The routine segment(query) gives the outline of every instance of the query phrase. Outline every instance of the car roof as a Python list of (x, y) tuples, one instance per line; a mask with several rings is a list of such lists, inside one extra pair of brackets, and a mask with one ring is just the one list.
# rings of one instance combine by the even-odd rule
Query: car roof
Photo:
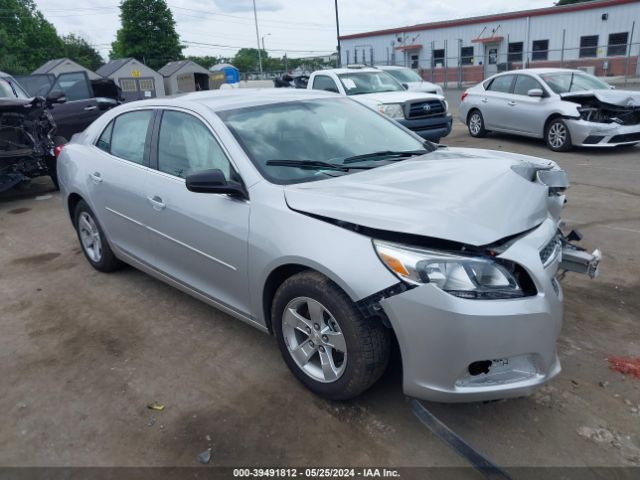
[(214, 111), (219, 111), (280, 103), (328, 98), (343, 98), (334, 93), (316, 90), (285, 88), (238, 88), (231, 89), (204, 91), (196, 92), (152, 99), (147, 99), (128, 103), (127, 105), (160, 107), (165, 106), (182, 106), (187, 107), (194, 104), (202, 105)]
[(555, 73), (565, 72), (576, 73), (574, 72), (586, 73), (576, 69), (556, 68), (529, 68), (527, 69), (522, 69), (512, 70), (500, 73), (499, 75), (505, 74), (509, 74), (528, 73), (540, 75), (540, 74)]
[(410, 68), (408, 67), (393, 65), (386, 65), (388, 66), (380, 65), (382, 66), (378, 66), (374, 67), (377, 69), (384, 70), (405, 70)]
[(318, 71), (313, 73), (321, 74), (322, 73), (333, 73), (338, 74), (353, 73), (363, 72), (365, 73), (380, 72), (379, 68), (365, 67), (348, 67), (346, 68), (339, 68), (323, 70)]

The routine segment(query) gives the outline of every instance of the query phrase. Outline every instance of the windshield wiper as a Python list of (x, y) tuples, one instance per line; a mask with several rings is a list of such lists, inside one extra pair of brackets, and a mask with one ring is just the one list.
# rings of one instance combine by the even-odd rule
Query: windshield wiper
[(349, 164), (367, 160), (389, 160), (389, 157), (403, 158), (406, 157), (423, 155), (431, 152), (433, 150), (428, 150), (424, 150), (402, 151), (381, 151), (365, 154), (348, 157), (343, 160), (342, 164)]
[(310, 160), (268, 160), (265, 165), (274, 166), (295, 167), (304, 169), (317, 170), (332, 170), (346, 172), (352, 169), (369, 169), (373, 167), (362, 166), (356, 167), (347, 166), (320, 161)]

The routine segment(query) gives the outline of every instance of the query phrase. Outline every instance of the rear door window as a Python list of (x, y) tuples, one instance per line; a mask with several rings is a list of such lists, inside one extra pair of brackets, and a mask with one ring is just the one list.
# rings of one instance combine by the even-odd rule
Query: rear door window
[(514, 79), (514, 75), (504, 75), (495, 78), (488, 87), (488, 91), (498, 92), (503, 93), (511, 93), (511, 89)]
[[(120, 158), (142, 165), (146, 165), (145, 153), (149, 128), (154, 112), (151, 110), (142, 110), (125, 113), (119, 116), (114, 120), (109, 147), (111, 154)], [(108, 126), (103, 135), (109, 130)]]

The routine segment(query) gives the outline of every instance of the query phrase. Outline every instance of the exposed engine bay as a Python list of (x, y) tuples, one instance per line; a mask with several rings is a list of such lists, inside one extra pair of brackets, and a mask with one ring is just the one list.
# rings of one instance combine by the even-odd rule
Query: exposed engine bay
[(50, 113), (47, 109), (45, 99), (37, 97), (30, 99), (22, 99), (0, 100), (0, 191), (6, 190), (19, 183), (38, 176), (49, 175), (48, 163), (54, 158), (54, 135), (56, 128)]
[(602, 123), (610, 123), (614, 122), (626, 126), (640, 124), (640, 99), (638, 95), (631, 94), (631, 92), (607, 92), (594, 91), (571, 95), (563, 95), (563, 99), (572, 102), (579, 104), (578, 110), (583, 120), (591, 122)]

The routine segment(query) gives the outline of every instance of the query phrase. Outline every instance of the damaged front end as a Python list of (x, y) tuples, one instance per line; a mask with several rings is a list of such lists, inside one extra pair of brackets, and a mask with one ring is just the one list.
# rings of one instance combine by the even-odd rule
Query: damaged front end
[(640, 94), (632, 92), (612, 91), (596, 91), (567, 94), (562, 95), (563, 100), (578, 104), (577, 110), (580, 115), (580, 119), (570, 120), (570, 129), (574, 144), (586, 146), (606, 146), (631, 145), (640, 142)]
[(7, 190), (20, 183), (36, 177), (49, 174), (47, 161), (54, 157), (54, 143), (52, 139), (55, 132), (55, 124), (46, 106), (46, 102), (43, 98), (37, 97), (30, 99), (22, 99), (0, 100), (0, 192)]

